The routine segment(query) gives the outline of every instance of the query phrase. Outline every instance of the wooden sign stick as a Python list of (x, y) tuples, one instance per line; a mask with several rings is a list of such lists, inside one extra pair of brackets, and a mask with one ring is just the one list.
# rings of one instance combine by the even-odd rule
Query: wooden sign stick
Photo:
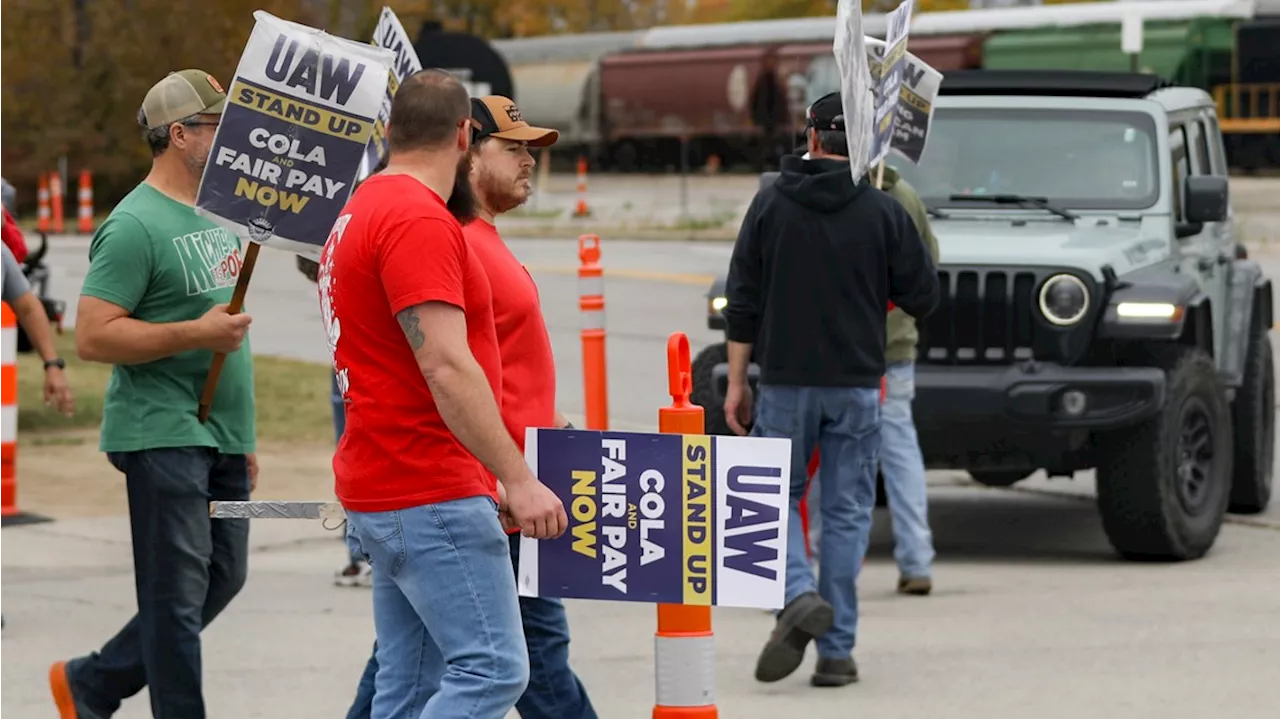
[[(245, 256), (227, 312), (234, 315), (240, 313), (251, 277), (261, 245), (256, 242), (250, 242), (246, 251)], [(199, 405), (198, 418), (201, 423), (205, 422), (209, 415), (222, 368), (226, 357), (226, 353), (215, 353), (203, 390)]]

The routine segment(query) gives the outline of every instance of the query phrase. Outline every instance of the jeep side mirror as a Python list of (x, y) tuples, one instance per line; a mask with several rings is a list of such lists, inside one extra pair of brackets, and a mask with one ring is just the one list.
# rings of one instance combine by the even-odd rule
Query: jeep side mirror
[(1184, 185), (1184, 204), (1187, 223), (1221, 222), (1227, 218), (1228, 206), (1228, 178), (1223, 176), (1202, 176), (1187, 176)]

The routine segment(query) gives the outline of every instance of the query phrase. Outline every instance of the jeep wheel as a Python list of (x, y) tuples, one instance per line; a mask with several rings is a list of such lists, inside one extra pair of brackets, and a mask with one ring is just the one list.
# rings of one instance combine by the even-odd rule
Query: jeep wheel
[(704, 408), (704, 433), (710, 435), (734, 435), (733, 431), (728, 425), (724, 415), (722, 400), (718, 400), (713, 381), (712, 370), (718, 364), (728, 362), (726, 343), (719, 343), (705, 348), (695, 356), (691, 366), (692, 377), (691, 402)]
[(1234, 474), (1228, 511), (1235, 513), (1253, 514), (1265, 511), (1271, 498), (1275, 437), (1275, 386), (1271, 344), (1266, 328), (1255, 324), (1249, 340), (1242, 384), (1233, 402)]
[(1115, 550), (1127, 559), (1187, 560), (1202, 557), (1214, 543), (1224, 518), (1231, 487), (1233, 449), (1230, 410), (1211, 358), (1200, 349), (1176, 348), (1164, 364), (1167, 378), (1165, 405), (1157, 415), (1139, 427), (1108, 438), (1097, 473), (1097, 501), (1105, 532)]
[(977, 482), (988, 487), (1009, 487), (1028, 477), (1032, 473), (1021, 470), (970, 470), (968, 474)]

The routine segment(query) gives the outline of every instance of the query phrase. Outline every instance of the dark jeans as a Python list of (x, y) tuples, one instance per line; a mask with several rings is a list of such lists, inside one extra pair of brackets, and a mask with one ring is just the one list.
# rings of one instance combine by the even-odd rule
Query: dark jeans
[[(519, 602), (524, 634), (529, 654), (530, 674), (527, 688), (515, 706), (522, 719), (597, 719), (597, 715), (580, 680), (569, 665), (569, 629), (563, 605), (557, 598), (520, 597)], [(370, 719), (375, 688), (374, 682), (378, 667), (375, 642), (374, 649), (359, 682), (355, 699), (345, 719)], [(520, 537), (518, 533), (509, 536), (513, 568), (518, 568)]]
[(131, 527), (138, 613), (99, 650), (67, 662), (67, 673), (73, 690), (83, 705), (104, 717), (114, 714), (124, 699), (149, 686), (152, 714), (157, 719), (204, 719), (200, 633), (230, 602), (246, 581), (249, 519), (210, 519), (209, 500), (249, 500), (248, 464), (245, 455), (224, 455), (211, 448), (190, 447), (107, 454), (110, 461), (126, 478)]

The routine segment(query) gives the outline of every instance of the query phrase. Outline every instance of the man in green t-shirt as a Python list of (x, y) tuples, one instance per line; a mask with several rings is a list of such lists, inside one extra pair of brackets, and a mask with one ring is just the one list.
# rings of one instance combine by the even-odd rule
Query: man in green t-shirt
[[(210, 519), (209, 500), (247, 500), (256, 481), (254, 392), (247, 315), (227, 313), (243, 252), (237, 235), (194, 213), (194, 200), (225, 102), (224, 90), (212, 76), (200, 70), (186, 70), (163, 77), (144, 97), (138, 116), (154, 158), (150, 174), (116, 206), (94, 235), (89, 251), (90, 264), (77, 310), (76, 346), (81, 359), (115, 365), (105, 394), (100, 448), (125, 476), (131, 524), (138, 613), (97, 652), (52, 665), (50, 686), (62, 718), (84, 719), (111, 716), (124, 700), (148, 685), (153, 715), (203, 719), (200, 633), (242, 588), (247, 574), (248, 520)], [(198, 401), (215, 353), (227, 353), (209, 418), (202, 424), (197, 417)]]

